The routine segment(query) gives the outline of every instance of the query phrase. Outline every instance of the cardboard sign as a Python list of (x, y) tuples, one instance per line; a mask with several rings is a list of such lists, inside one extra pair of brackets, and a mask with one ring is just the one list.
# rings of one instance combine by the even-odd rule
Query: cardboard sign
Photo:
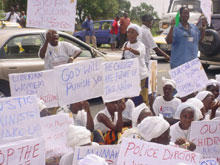
[(58, 0), (60, 1), (54, 0), (28, 0), (27, 9), (27, 27), (31, 27), (42, 28), (60, 30), (66, 31), (70, 31), (74, 32), (75, 28), (75, 24), (76, 6), (76, 0), (72, 1), (73, 0)]
[(33, 95), (29, 96), (13, 97), (1, 98), (0, 101), (0, 139), (2, 138), (6, 138), (13, 137), (30, 135), (31, 136), (40, 136), (41, 134), (40, 115), (38, 106), (36, 100), (36, 95)]
[(91, 154), (95, 154), (99, 156), (100, 157), (104, 158), (109, 165), (116, 165), (117, 159), (118, 159), (119, 151), (120, 146), (118, 145), (101, 145), (99, 146), (90, 146), (78, 147), (75, 149), (73, 165), (78, 164), (78, 162), (86, 156), (86, 155)]
[(172, 80), (173, 79), (176, 83), (177, 94), (179, 97), (183, 97), (188, 95), (194, 92), (199, 91), (205, 87), (207, 83), (208, 79), (206, 74), (198, 58), (197, 58), (193, 60), (169, 71), (169, 74)]
[(44, 142), (43, 138), (32, 138), (34, 139), (29, 139), (25, 140), (17, 141), (12, 142), (3, 144), (0, 145), (0, 164), (3, 165), (45, 165), (45, 151)]
[(148, 81), (149, 86), (148, 87), (148, 94), (153, 94), (154, 96), (157, 92), (157, 60), (150, 60), (149, 63), (149, 72), (150, 70), (149, 74), (150, 73)]
[(201, 0), (201, 1), (200, 5), (203, 13), (206, 17), (209, 25), (211, 25), (211, 21), (212, 9), (212, 0)]
[(35, 94), (41, 99), (45, 102), (48, 108), (58, 106), (58, 99), (57, 95), (56, 86), (54, 82), (55, 81), (54, 76), (54, 72), (51, 70), (46, 70), (48, 71), (33, 72), (25, 73), (9, 74), (9, 78), (11, 95), (13, 96), (30, 95)]
[(55, 71), (57, 88), (59, 101), (59, 105), (61, 106), (69, 104), (94, 98), (101, 96), (103, 93), (102, 71), (101, 65), (103, 60), (99, 59), (92, 59), (90, 60), (82, 61), (70, 64), (67, 64), (55, 67)]
[(105, 102), (109, 102), (121, 99), (122, 98), (132, 97), (137, 96), (140, 94), (140, 84), (139, 69), (139, 65), (138, 60), (139, 59), (135, 58), (134, 59), (115, 61), (104, 62), (103, 65), (103, 73), (104, 93), (103, 98)]
[(142, 140), (132, 139), (127, 139), (127, 138), (122, 140), (122, 144), (121, 145), (117, 163), (117, 165), (125, 165), (123, 164), (130, 165), (136, 165), (141, 164), (145, 165), (150, 164), (163, 164), (176, 165), (179, 163), (183, 163), (193, 165), (197, 165), (202, 156), (199, 154), (190, 151), (175, 147), (172, 147), (168, 145), (163, 145), (155, 143), (150, 142), (146, 142)]
[(217, 121), (202, 121), (192, 122), (191, 129), (192, 130), (190, 133), (190, 140), (194, 142), (196, 144), (196, 148), (195, 152), (201, 153), (203, 155), (207, 157), (213, 157), (215, 158), (219, 156), (220, 154), (220, 121), (216, 120)]
[(65, 114), (62, 114), (58, 115), (54, 115), (46, 117), (41, 118), (42, 131), (45, 142), (46, 158), (61, 156), (69, 152), (73, 150), (68, 146), (67, 145), (67, 138), (66, 134), (68, 130), (70, 124), (73, 124), (73, 119), (68, 116), (70, 115)]

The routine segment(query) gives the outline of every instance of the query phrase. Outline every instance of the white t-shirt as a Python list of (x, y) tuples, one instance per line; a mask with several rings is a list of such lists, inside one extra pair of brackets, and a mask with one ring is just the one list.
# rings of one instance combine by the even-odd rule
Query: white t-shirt
[(143, 43), (145, 46), (146, 52), (145, 56), (145, 60), (146, 64), (149, 64), (150, 57), (150, 53), (151, 49), (153, 49), (157, 47), (157, 45), (153, 39), (153, 38), (152, 34), (150, 30), (147, 26), (143, 25), (141, 27), (142, 33), (141, 31), (141, 36), (140, 38)]
[(162, 114), (164, 118), (165, 117), (168, 118), (173, 118), (177, 109), (177, 107), (178, 107), (180, 103), (181, 105), (181, 100), (177, 98), (174, 97), (171, 101), (165, 101), (163, 97), (164, 96), (157, 96), (153, 104), (153, 109), (156, 115)]
[[(45, 69), (53, 69), (55, 65), (56, 66), (68, 63), (69, 56), (70, 57), (74, 57), (72, 56), (76, 53), (74, 52), (81, 49), (67, 42), (63, 41), (60, 42), (59, 41), (57, 46), (53, 46), (49, 43), (46, 51), (44, 59), (45, 65)], [(38, 55), (40, 58), (40, 49)]]
[(125, 104), (126, 106), (125, 110), (122, 112), (122, 115), (123, 119), (127, 119), (132, 120), (132, 112), (135, 107), (134, 102), (130, 99), (128, 99)]
[(101, 113), (105, 114), (110, 120), (110, 122), (111, 120), (113, 124), (116, 125), (118, 118), (118, 112), (115, 112), (114, 115), (114, 120), (113, 122), (110, 114), (107, 109), (106, 107), (104, 110), (102, 110), (96, 114), (95, 118), (94, 119), (94, 126), (95, 130), (99, 130), (102, 131), (103, 134), (107, 132), (107, 131), (111, 129), (109, 128), (104, 124), (103, 123), (98, 121), (97, 116)]
[[(17, 23), (15, 22), (20, 21), (20, 18), (18, 14), (14, 13), (15, 14), (11, 15), (9, 22), (12, 22)], [(9, 13), (6, 13), (6, 21), (9, 17), (11, 12), (7, 12)]]
[(127, 49), (124, 53), (125, 59), (127, 59), (138, 58), (139, 64), (139, 70), (140, 78), (141, 80), (147, 77), (148, 77), (149, 73), (149, 72), (146, 66), (145, 61), (145, 47), (143, 43), (139, 41), (135, 42), (137, 43), (131, 44), (128, 40), (127, 47), (129, 48), (133, 48), (131, 49), (138, 50), (140, 53), (140, 55), (136, 55), (131, 52), (128, 50)]
[(190, 128), (186, 130), (181, 129), (179, 125), (180, 122), (178, 122), (176, 123), (170, 127), (170, 130), (171, 142), (175, 142), (177, 138), (184, 138), (188, 140), (190, 140)]

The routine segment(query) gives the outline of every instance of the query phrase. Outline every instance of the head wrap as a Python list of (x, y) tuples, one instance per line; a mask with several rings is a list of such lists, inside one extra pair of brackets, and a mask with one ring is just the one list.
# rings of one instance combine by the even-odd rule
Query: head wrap
[(47, 107), (44, 101), (40, 99), (37, 99), (37, 101), (40, 112), (44, 110), (46, 107), (47, 109)]
[(176, 88), (176, 84), (174, 80), (170, 79), (166, 79), (165, 77), (162, 77), (163, 85), (163, 87), (167, 85), (171, 85), (174, 89)]
[(187, 101), (188, 102), (182, 103), (177, 107), (177, 112), (176, 110), (175, 117), (176, 119), (180, 119), (180, 116), (182, 112), (185, 108), (189, 108), (188, 107), (192, 109), (194, 113), (194, 121), (197, 121), (203, 117), (201, 112), (200, 109), (195, 106), (191, 103)]
[(203, 102), (197, 98), (191, 98), (186, 101), (192, 104), (200, 109), (202, 109), (204, 106)]
[(141, 32), (140, 26), (136, 24), (130, 24), (127, 29), (127, 31), (131, 28), (135, 30), (138, 34), (139, 36)]
[(220, 88), (220, 84), (217, 80), (213, 79), (209, 79), (206, 85), (206, 87), (213, 85), (214, 86), (219, 86)]
[(142, 139), (142, 138), (139, 132), (138, 131), (137, 127), (132, 127), (134, 128), (127, 129), (122, 135), (118, 142), (119, 143), (121, 143), (123, 138), (129, 138), (138, 139)]
[(147, 141), (151, 141), (151, 140), (160, 136), (169, 129), (170, 125), (166, 120), (159, 116), (152, 116), (145, 118), (137, 127), (138, 131), (143, 138)]
[(149, 110), (149, 109), (145, 103), (143, 103), (141, 104), (135, 108), (132, 112), (132, 127), (137, 127), (137, 123), (139, 116), (144, 109)]
[(211, 95), (213, 94), (209, 91), (201, 91), (196, 95), (195, 99), (196, 98), (202, 101), (210, 94)]
[(105, 159), (98, 156), (94, 154), (89, 154), (87, 155), (82, 159), (78, 162), (78, 165), (108, 165), (108, 164), (105, 160)]
[(91, 143), (91, 138), (90, 140), (91, 132), (87, 129), (86, 128), (86, 127), (79, 126), (69, 125), (69, 128), (67, 134), (67, 144), (74, 149), (75, 149), (75, 147), (83, 145), (90, 143)]

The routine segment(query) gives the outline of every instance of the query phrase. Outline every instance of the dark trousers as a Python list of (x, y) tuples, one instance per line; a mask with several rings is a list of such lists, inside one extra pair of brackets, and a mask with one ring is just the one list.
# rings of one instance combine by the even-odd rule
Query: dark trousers
[(127, 40), (127, 34), (126, 33), (124, 34), (120, 33), (120, 48), (122, 48), (122, 47)]

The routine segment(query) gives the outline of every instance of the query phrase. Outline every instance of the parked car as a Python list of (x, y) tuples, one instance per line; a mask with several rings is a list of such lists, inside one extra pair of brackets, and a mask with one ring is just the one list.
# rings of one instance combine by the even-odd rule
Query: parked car
[(204, 69), (208, 69), (209, 65), (216, 65), (220, 66), (220, 14), (213, 14), (211, 18), (211, 26), (206, 30), (206, 34), (202, 42), (201, 41), (199, 45), (200, 55), (200, 60), (204, 68)]
[(21, 28), (20, 24), (18, 23), (11, 22), (3, 20), (0, 20), (0, 29), (1, 29), (5, 28), (3, 29), (8, 28)]
[[(102, 20), (98, 21), (94, 21), (94, 28), (95, 34), (97, 41), (97, 46), (99, 47), (103, 44), (110, 44), (110, 32), (112, 24), (114, 20)], [(79, 39), (85, 42), (85, 31), (86, 33), (85, 29), (74, 33), (73, 36), (74, 36)], [(119, 33), (117, 36), (117, 45), (119, 44), (120, 38)]]
[[(45, 30), (39, 29), (31, 29), (25, 28), (23, 29), (4, 29), (0, 30), (0, 34), (1, 38), (0, 43), (0, 97), (10, 96), (9, 79), (8, 75), (11, 73), (17, 73), (30, 72), (39, 71), (44, 69), (44, 61), (38, 57), (38, 53), (39, 49), (45, 40)], [(80, 56), (73, 61), (84, 60), (97, 57), (101, 57), (105, 60), (117, 60), (121, 59), (121, 55), (119, 54), (108, 55), (92, 47), (78, 39), (68, 34), (63, 32), (59, 32), (60, 40), (68, 42), (82, 49), (82, 52)]]

